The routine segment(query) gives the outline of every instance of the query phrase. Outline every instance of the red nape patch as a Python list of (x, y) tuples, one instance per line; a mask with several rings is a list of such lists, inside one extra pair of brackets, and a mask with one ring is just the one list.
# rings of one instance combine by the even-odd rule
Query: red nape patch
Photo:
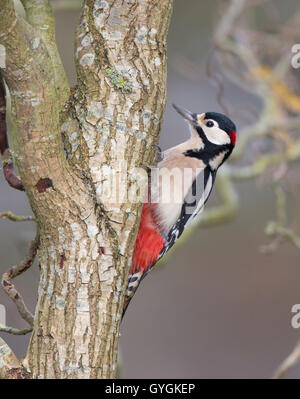
[(231, 141), (234, 147), (236, 143), (236, 139), (237, 135), (235, 131), (234, 132), (230, 132), (229, 135), (231, 139)]
[(139, 271), (145, 271), (154, 264), (155, 264), (159, 254), (164, 246), (164, 242), (161, 236), (155, 221), (153, 209), (155, 205), (146, 203), (143, 207), (140, 225), (133, 257), (132, 265), (130, 270), (130, 274), (133, 274)]

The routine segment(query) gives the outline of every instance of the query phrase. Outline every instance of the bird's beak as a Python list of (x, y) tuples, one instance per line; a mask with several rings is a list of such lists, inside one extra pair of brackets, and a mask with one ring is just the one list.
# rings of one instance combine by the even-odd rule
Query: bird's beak
[(175, 104), (172, 104), (175, 110), (187, 121), (192, 124), (194, 124), (196, 123), (195, 114), (183, 108), (182, 108)]

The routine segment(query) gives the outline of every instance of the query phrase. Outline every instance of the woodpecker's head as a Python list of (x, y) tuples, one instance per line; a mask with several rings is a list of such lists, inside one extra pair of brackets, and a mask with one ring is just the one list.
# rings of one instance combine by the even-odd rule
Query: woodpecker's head
[(185, 155), (195, 157), (202, 159), (205, 163), (210, 165), (213, 169), (217, 169), (230, 155), (236, 143), (236, 126), (230, 119), (221, 113), (213, 112), (208, 112), (199, 114), (188, 111), (174, 104), (173, 105), (176, 111), (189, 123), (191, 130), (191, 137), (190, 141), (193, 148), (185, 152)]

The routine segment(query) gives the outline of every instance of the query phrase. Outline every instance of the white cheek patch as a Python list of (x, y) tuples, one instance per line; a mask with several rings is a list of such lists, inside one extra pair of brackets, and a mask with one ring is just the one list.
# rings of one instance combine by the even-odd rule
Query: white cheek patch
[(203, 126), (202, 128), (207, 138), (211, 143), (219, 145), (230, 144), (231, 141), (229, 135), (221, 129), (217, 127), (207, 128), (209, 127)]

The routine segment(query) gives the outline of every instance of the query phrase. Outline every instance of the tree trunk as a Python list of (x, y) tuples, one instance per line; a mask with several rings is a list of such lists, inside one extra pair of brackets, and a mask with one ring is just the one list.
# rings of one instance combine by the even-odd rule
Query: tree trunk
[[(1, 70), (11, 97), (10, 118), (11, 122), (10, 139), (13, 156), (40, 230), (40, 244), (38, 252), (41, 272), (33, 332), (23, 365), (30, 378), (112, 378), (116, 375), (119, 333), (124, 293), (142, 205), (129, 199), (112, 199), (107, 193), (107, 172), (111, 167), (120, 181), (124, 178), (123, 169), (129, 170), (136, 176), (135, 168), (153, 161), (154, 145), (158, 139), (166, 98), (166, 41), (173, 0), (85, 0), (76, 35), (76, 62), (78, 85), (70, 91), (55, 43), (53, 15), (47, 0), (23, 0), (27, 20), (17, 17), (11, 0), (0, 0), (0, 42), (6, 49), (6, 68)], [(129, 174), (124, 182), (125, 190), (130, 187)], [(67, 156), (62, 148), (62, 135)]]

